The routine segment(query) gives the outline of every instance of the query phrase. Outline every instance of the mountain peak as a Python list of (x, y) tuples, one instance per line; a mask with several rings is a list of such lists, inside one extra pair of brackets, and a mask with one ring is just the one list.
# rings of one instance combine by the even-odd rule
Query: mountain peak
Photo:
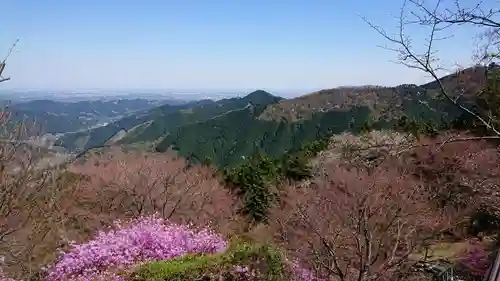
[(266, 91), (262, 90), (256, 90), (243, 97), (244, 100), (253, 104), (268, 104), (276, 102), (282, 99)]
[(256, 90), (248, 94), (247, 97), (254, 96), (273, 96), (272, 94), (266, 91), (259, 89), (260, 90)]

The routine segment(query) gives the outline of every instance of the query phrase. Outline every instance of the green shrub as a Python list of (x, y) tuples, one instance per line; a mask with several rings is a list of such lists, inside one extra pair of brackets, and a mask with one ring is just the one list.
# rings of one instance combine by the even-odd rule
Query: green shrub
[(311, 169), (309, 165), (309, 160), (314, 157), (318, 155), (318, 153), (328, 148), (329, 142), (329, 138), (325, 138), (309, 142), (302, 146), (300, 150), (293, 152), (288, 153), (283, 157), (281, 167), (281, 172), (282, 176), (290, 180), (299, 181), (311, 178), (312, 176)]
[(330, 138), (323, 138), (323, 139), (312, 141), (308, 143), (307, 143), (302, 147), (300, 151), (303, 152), (305, 157), (308, 158), (314, 157), (320, 152), (328, 148)]
[(298, 150), (289, 152), (280, 159), (274, 159), (259, 153), (254, 155), (238, 166), (234, 168), (224, 170), (224, 181), (242, 200), (244, 205), (240, 212), (250, 218), (254, 223), (267, 222), (269, 209), (279, 200), (276, 188), (276, 186), (281, 180), (286, 179), (294, 181), (301, 181), (312, 177), (311, 169), (308, 163), (311, 158), (316, 156), (321, 151), (326, 149), (329, 144), (329, 138), (325, 138), (307, 143)]
[(268, 214), (269, 210), (277, 200), (277, 194), (274, 187), (280, 178), (280, 167), (279, 162), (264, 155), (260, 154), (256, 154), (247, 161), (233, 169), (225, 170), (224, 175), (224, 179), (230, 188), (234, 190), (239, 197), (243, 199), (244, 205), (240, 212), (249, 216), (252, 221), (257, 222), (267, 222)]
[(312, 177), (311, 169), (308, 164), (308, 158), (302, 153), (298, 153), (294, 155), (289, 155), (285, 156), (282, 165), (282, 173), (285, 178), (290, 179), (295, 181), (299, 181), (307, 179)]
[(189, 255), (170, 260), (153, 262), (147, 263), (139, 267), (133, 274), (133, 281), (139, 281), (170, 280), (175, 281), (188, 280), (243, 280), (236, 277), (243, 275), (236, 270), (238, 268), (244, 268), (254, 274), (245, 276), (244, 280), (274, 280), (276, 281), (285, 280), (285, 266), (282, 253), (273, 247), (266, 245), (256, 245), (249, 243), (233, 243), (226, 252), (219, 254)]
[(424, 121), (413, 119), (408, 118), (407, 116), (403, 115), (398, 121), (395, 127), (396, 130), (407, 132), (413, 135), (418, 138), (422, 136), (429, 136), (433, 137), (438, 135), (440, 128), (441, 130), (443, 126), (433, 121)]

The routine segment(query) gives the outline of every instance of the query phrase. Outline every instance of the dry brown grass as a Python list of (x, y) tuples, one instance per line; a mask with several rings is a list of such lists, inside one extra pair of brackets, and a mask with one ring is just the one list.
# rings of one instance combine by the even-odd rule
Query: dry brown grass
[(282, 118), (291, 122), (310, 118), (314, 113), (325, 112), (332, 110), (347, 110), (354, 106), (367, 106), (378, 111), (383, 111), (392, 106), (396, 106), (399, 100), (397, 94), (393, 88), (377, 87), (344, 87), (346, 88), (327, 89), (309, 94), (293, 99), (282, 100), (276, 104), (268, 106), (264, 112), (259, 117), (259, 119), (280, 121)]

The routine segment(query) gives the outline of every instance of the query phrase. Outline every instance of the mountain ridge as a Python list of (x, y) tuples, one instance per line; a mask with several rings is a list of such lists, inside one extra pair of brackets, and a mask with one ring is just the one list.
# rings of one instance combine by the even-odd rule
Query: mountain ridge
[[(382, 118), (391, 116), (395, 117), (399, 117), (395, 112), (391, 112), (394, 107), (398, 107), (402, 104), (404, 99), (415, 98), (418, 92), (426, 92), (430, 98), (435, 98), (440, 92), (439, 85), (435, 80), (418, 86), (414, 84), (403, 84), (392, 87), (377, 86), (355, 87), (341, 87), (321, 90), (292, 99), (284, 100), (277, 104), (268, 108), (259, 118), (266, 120), (271, 120), (278, 121), (283, 119), (287, 121), (297, 121), (309, 117), (312, 112), (325, 111), (336, 109), (348, 108), (352, 106), (357, 106), (361, 105), (370, 107), (379, 114)], [(477, 93), (479, 88), (485, 86), (485, 67), (471, 67), (443, 77), (440, 80), (448, 91), (455, 93), (462, 90), (468, 93)], [(470, 99), (471, 97), (467, 95), (462, 98)], [(467, 89), (462, 88), (467, 85)]]
[[(105, 145), (107, 141), (123, 130), (127, 132), (133, 128), (150, 121), (150, 124), (144, 127), (141, 133), (130, 136), (121, 138), (119, 142), (123, 144), (137, 142), (152, 142), (164, 135), (174, 128), (178, 126), (195, 122), (203, 121), (236, 109), (246, 107), (248, 103), (257, 104), (266, 104), (282, 99), (262, 90), (257, 90), (244, 97), (222, 99), (217, 101), (209, 100), (192, 101), (181, 105), (164, 105), (152, 109), (140, 115), (132, 116), (90, 131), (71, 135), (61, 138), (57, 144), (73, 150), (85, 150)], [(85, 138), (89, 138), (84, 146), (79, 149), (74, 144)]]
[[(292, 99), (283, 99), (262, 108), (256, 119), (249, 116), (224, 116), (194, 125), (181, 127), (164, 138), (155, 148), (161, 153), (172, 149), (182, 156), (198, 162), (207, 160), (219, 166), (233, 166), (242, 161), (237, 156), (248, 156), (259, 151), (274, 157), (280, 157), (289, 151), (296, 149), (308, 142), (343, 132), (360, 132), (368, 125), (374, 128), (393, 128), (399, 125), (402, 119), (413, 120), (438, 126), (448, 126), (463, 116), (463, 112), (451, 103), (443, 100), (437, 83), (429, 83), (421, 85), (403, 84), (395, 87), (359, 87), (328, 89), (319, 91)], [(469, 104), (475, 98), (476, 90), (485, 85), (484, 69), (472, 68), (442, 78), (442, 82), (451, 95), (456, 95), (459, 90), (467, 93), (460, 96), (460, 103)], [(296, 117), (288, 118), (282, 113), (294, 113)], [(283, 105), (291, 105), (287, 112)], [(314, 104), (308, 104), (311, 99)]]
[[(422, 85), (403, 84), (393, 87), (372, 86), (348, 87), (321, 90), (291, 99), (277, 97), (263, 90), (254, 91), (245, 96), (218, 100), (202, 100), (180, 105), (166, 105), (152, 109), (139, 116), (132, 116), (109, 125), (92, 131), (95, 136), (82, 135), (89, 138), (81, 151), (97, 147), (117, 145), (127, 146), (141, 143), (159, 152), (174, 151), (180, 155), (196, 162), (209, 161), (220, 166), (231, 166), (241, 161), (242, 157), (261, 151), (272, 156), (279, 157), (290, 150), (296, 149), (307, 142), (346, 131), (355, 133), (361, 131), (367, 124), (377, 128), (388, 128), (396, 126), (402, 117), (436, 124), (451, 123), (462, 115), (462, 112), (449, 102), (443, 101), (439, 94), (439, 84), (430, 82)], [(475, 90), (483, 86), (485, 82), (483, 68), (470, 68), (441, 78), (442, 82), (452, 95), (460, 91), (467, 91), (466, 95), (461, 96), (461, 101), (466, 103), (475, 96)]]
[(77, 131), (95, 126), (101, 123), (111, 122), (119, 118), (161, 105), (160, 101), (149, 100), (137, 98), (128, 100), (88, 101), (78, 101), (74, 102), (58, 101), (44, 99), (16, 102), (2, 101), (3, 109), (10, 117), (10, 121), (14, 123), (19, 122), (24, 122), (30, 125), (34, 124), (34, 134), (43, 133), (57, 134)]

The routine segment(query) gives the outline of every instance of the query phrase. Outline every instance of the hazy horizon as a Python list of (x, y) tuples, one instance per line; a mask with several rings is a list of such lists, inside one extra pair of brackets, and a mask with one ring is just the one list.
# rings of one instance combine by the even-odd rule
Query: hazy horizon
[[(183, 90), (225, 92), (263, 89), (272, 92), (307, 92), (346, 85), (373, 85), (394, 86), (400, 84), (421, 84), (430, 80), (424, 73), (392, 63), (397, 54), (377, 47), (387, 42), (359, 17), (364, 16), (377, 25), (386, 28), (388, 32), (394, 32), (397, 22), (394, 15), (398, 14), (403, 1), (396, 0), (371, 2), (356, 0), (337, 2), (325, 0), (309, 1), (265, 1), (239, 2), (218, 0), (207, 2), (199, 0), (185, 1), (116, 1), (79, 0), (64, 2), (53, 0), (42, 1), (28, 0), (9, 0), (2, 4), (3, 13), (0, 23), (8, 28), (0, 34), (0, 58), (7, 53), (11, 43), (19, 38), (19, 44), (9, 60), (4, 75), (13, 79), (1, 85), (0, 90), (75, 91), (89, 89), (100, 91), (135, 91), (151, 89), (158, 91)], [(473, 50), (475, 29), (462, 27), (449, 31), (455, 36), (437, 47), (445, 65), (452, 70), (455, 63), (465, 66), (472, 64), (470, 58)], [(408, 30), (416, 39), (421, 40), (425, 34), (420, 30)]]

